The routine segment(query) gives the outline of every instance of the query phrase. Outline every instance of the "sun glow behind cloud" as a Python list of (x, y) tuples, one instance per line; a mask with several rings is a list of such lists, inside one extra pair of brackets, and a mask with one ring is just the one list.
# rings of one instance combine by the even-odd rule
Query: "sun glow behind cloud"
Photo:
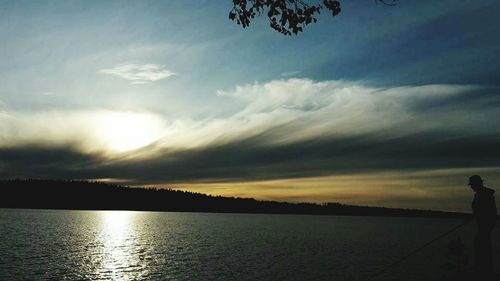
[(86, 111), (60, 111), (38, 112), (23, 112), (11, 111), (0, 117), (0, 128), (3, 133), (0, 139), (0, 147), (35, 146), (50, 147), (69, 146), (83, 153), (96, 153), (111, 155), (131, 151), (148, 145), (160, 139), (165, 131), (164, 126), (164, 119), (154, 113), (133, 111), (90, 110)]
[(97, 137), (101, 139), (111, 151), (118, 152), (124, 152), (134, 150), (148, 145), (159, 139), (162, 133), (162, 121), (152, 115), (124, 112), (115, 112), (105, 115), (96, 126), (96, 131)]

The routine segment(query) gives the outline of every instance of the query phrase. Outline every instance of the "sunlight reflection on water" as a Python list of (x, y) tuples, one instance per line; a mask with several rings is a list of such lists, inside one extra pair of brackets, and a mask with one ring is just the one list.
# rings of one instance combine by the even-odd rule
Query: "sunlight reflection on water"
[(138, 273), (145, 273), (141, 270), (140, 256), (141, 250), (136, 233), (135, 218), (137, 213), (125, 211), (107, 211), (101, 213), (100, 233), (95, 236), (96, 240), (96, 245), (100, 245), (100, 252), (96, 253), (94, 262), (98, 264), (96, 273), (100, 278), (116, 280), (134, 280), (138, 278)]
[[(277, 280), (338, 280), (361, 281), (390, 262), (457, 224), (455, 220), (404, 218), (385, 218), (276, 215), (176, 213), (139, 212), (127, 211), (66, 211), (44, 210), (0, 210), (0, 280), (173, 280), (178, 281), (237, 280), (241, 281), (252, 280), (272, 281)], [(433, 280), (440, 271), (447, 240), (443, 239), (387, 274), (383, 280), (417, 280)], [(470, 253), (474, 227), (471, 223), (470, 230), (459, 231)], [(500, 256), (500, 246), (497, 242), (495, 254)], [(425, 271), (421, 268), (432, 268)]]

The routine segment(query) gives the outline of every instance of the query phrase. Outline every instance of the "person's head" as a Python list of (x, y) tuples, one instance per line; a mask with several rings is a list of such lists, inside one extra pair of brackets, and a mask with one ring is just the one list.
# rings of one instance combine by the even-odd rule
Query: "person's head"
[(483, 187), (483, 182), (482, 178), (478, 175), (474, 175), (470, 177), (469, 178), (469, 183), (468, 185), (475, 191)]

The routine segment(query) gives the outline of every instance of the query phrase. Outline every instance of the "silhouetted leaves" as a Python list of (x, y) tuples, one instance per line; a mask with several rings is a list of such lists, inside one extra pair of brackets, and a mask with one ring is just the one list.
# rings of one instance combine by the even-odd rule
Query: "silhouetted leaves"
[[(229, 19), (246, 28), (250, 25), (251, 20), (265, 12), (268, 16), (271, 28), (285, 35), (299, 34), (307, 25), (318, 22), (316, 16), (324, 9), (328, 10), (334, 17), (341, 12), (341, 6), (339, 1), (333, 0), (268, 0), (233, 0), (233, 7), (229, 13)], [(379, 2), (386, 5), (394, 5), (396, 0), (375, 0), (375, 2)]]

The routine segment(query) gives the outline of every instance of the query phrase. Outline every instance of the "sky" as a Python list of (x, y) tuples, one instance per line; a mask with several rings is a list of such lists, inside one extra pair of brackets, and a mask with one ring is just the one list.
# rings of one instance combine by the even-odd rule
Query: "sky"
[(400, 1), (393, 8), (370, 1), (341, 1), (342, 11), (336, 18), (322, 12), (317, 22), (297, 36), (284, 36), (271, 29), (266, 16), (257, 17), (246, 30), (228, 19), (232, 1), (0, 1), (0, 178), (40, 178), (101, 180), (136, 186), (169, 187), (211, 194), (295, 202), (336, 202), (361, 205), (469, 211), (472, 193), (467, 184), (469, 175), (481, 174), (486, 185), (495, 189), (500, 186), (500, 97), (500, 2), (493, 0), (469, 1)]

